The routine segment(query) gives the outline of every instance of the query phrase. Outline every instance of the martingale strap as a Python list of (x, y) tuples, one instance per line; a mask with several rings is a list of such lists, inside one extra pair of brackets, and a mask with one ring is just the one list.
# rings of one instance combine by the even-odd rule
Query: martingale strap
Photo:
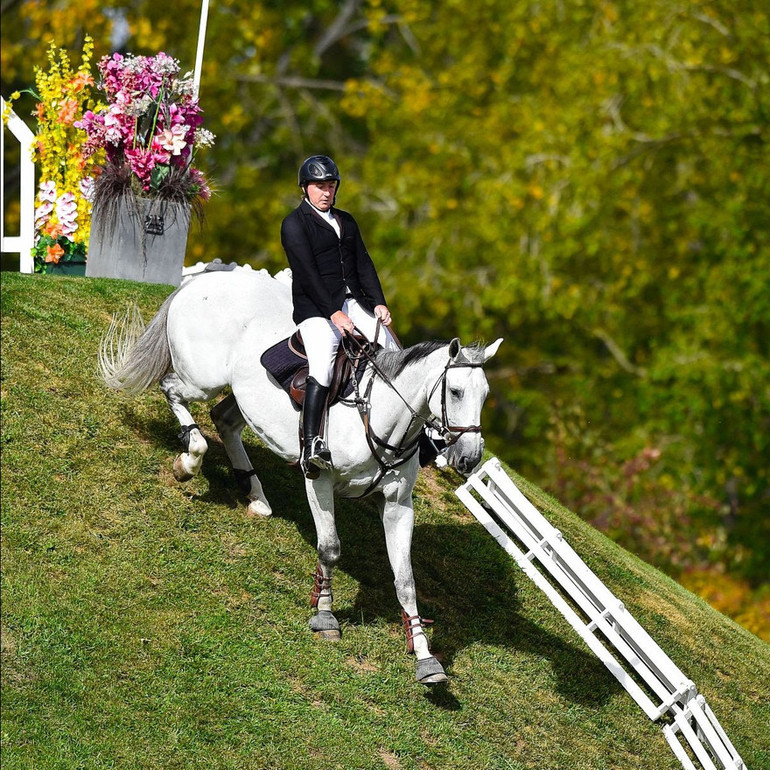
[[(365, 437), (370, 450), (379, 467), (379, 471), (366, 489), (357, 499), (365, 497), (373, 491), (387, 472), (404, 464), (410, 460), (419, 449), (419, 434), (410, 442), (394, 446), (380, 439), (373, 431), (370, 424), (370, 408), (371, 402), (369, 397), (374, 378), (371, 378), (367, 387), (365, 397), (361, 398), (357, 388), (355, 402), (364, 427)], [(386, 462), (378, 451), (375, 444), (386, 450), (393, 451), (397, 459), (390, 463)], [(409, 433), (414, 421), (413, 417), (405, 433), (405, 438)]]

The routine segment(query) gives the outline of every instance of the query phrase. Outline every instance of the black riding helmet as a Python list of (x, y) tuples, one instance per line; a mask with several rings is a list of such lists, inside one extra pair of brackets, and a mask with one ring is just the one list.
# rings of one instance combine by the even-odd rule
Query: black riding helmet
[(305, 193), (307, 184), (311, 182), (336, 181), (338, 190), (341, 181), (339, 171), (335, 163), (330, 157), (323, 155), (315, 155), (306, 159), (302, 164), (298, 173), (298, 183)]

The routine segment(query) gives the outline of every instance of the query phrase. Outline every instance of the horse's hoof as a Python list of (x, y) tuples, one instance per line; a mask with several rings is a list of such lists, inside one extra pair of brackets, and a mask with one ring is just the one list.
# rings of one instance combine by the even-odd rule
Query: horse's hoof
[(314, 633), (314, 637), (320, 639), (333, 642), (337, 642), (341, 640), (341, 631), (327, 630), (329, 631), (320, 631)]
[(419, 683), (428, 686), (432, 686), (448, 682), (448, 677), (444, 671), (443, 667), (435, 657), (434, 656), (417, 661), (416, 678)]
[(181, 482), (185, 482), (190, 480), (193, 478), (193, 474), (189, 473), (184, 467), (181, 459), (181, 455), (178, 455), (173, 462), (173, 474), (176, 481)]
[(270, 506), (261, 500), (252, 500), (247, 507), (247, 513), (250, 515), (255, 515), (263, 517), (268, 517), (272, 516), (272, 510)]
[(325, 610), (321, 610), (309, 620), (309, 625), (314, 634), (317, 638), (324, 639), (328, 641), (339, 641), (341, 638), (341, 633), (338, 621), (330, 611)]

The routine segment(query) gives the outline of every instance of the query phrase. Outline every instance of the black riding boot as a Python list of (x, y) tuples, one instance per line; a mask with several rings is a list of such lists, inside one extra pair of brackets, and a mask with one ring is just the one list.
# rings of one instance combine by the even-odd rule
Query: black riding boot
[(319, 434), (321, 421), (329, 388), (321, 385), (313, 377), (308, 376), (306, 380), (306, 389), (303, 410), (303, 429), (304, 445), (301, 460), (301, 468), (306, 478), (315, 479), (319, 477), (321, 469), (332, 469), (331, 455), (323, 439)]

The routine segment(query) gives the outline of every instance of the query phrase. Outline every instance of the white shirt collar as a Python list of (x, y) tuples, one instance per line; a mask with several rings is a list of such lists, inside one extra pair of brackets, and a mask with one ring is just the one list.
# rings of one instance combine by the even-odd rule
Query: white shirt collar
[(322, 211), (312, 204), (309, 199), (305, 198), (305, 200), (312, 209), (316, 212), (333, 227), (338, 236), (340, 236), (340, 227), (338, 222), (333, 213), (331, 208), (327, 211)]

